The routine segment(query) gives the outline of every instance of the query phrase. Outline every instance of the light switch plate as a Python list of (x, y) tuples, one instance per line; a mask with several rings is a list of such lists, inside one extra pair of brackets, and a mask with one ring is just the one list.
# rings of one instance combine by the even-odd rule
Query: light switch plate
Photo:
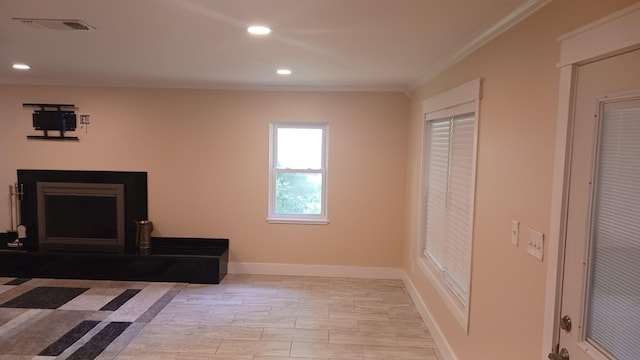
[(529, 227), (528, 232), (529, 232), (527, 248), (527, 253), (535, 258), (540, 259), (538, 260), (543, 261), (544, 243), (544, 235), (540, 232), (530, 228)]
[(512, 220), (511, 239), (511, 244), (517, 247), (519, 242), (519, 221), (515, 220)]

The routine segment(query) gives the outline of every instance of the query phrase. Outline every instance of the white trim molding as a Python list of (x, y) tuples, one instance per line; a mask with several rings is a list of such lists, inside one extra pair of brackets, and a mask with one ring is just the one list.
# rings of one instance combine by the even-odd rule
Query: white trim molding
[(567, 209), (568, 168), (569, 164), (575, 81), (576, 81), (575, 70), (578, 65), (597, 60), (636, 48), (640, 48), (640, 2), (575, 30), (558, 38), (561, 49), (560, 59), (558, 65), (560, 69), (559, 92), (557, 115), (553, 179), (551, 196), (550, 227), (547, 268), (544, 323), (541, 359), (547, 359), (547, 355), (557, 342), (562, 277)]
[[(434, 119), (449, 115), (444, 112), (453, 108), (467, 104), (472, 104), (481, 99), (481, 79), (476, 79), (452, 89), (445, 92), (422, 101), (422, 110), (427, 119)], [(477, 110), (475, 107), (471, 111)]]
[(344, 266), (334, 265), (285, 264), (281, 263), (244, 263), (232, 262), (228, 264), (228, 273), (233, 274), (281, 275), (286, 276), (302, 276), (335, 277), (367, 278), (380, 279), (403, 279), (404, 275), (404, 271), (398, 268), (374, 267)]
[(529, 0), (483, 31), (452, 53), (442, 58), (434, 64), (429, 67), (425, 72), (421, 74), (417, 80), (409, 85), (409, 89), (412, 90), (420, 86), (455, 64), (468, 56), (487, 43), (512, 27), (550, 2), (552, 0)]
[(411, 298), (432, 336), (443, 358), (447, 360), (458, 360), (454, 352), (444, 335), (442, 331), (435, 321), (434, 318), (429, 310), (412, 282), (406, 273), (404, 273), (403, 281), (408, 292)]
[(561, 44), (561, 49), (560, 60), (558, 66), (561, 67), (596, 60), (604, 56), (608, 56), (637, 46), (640, 41), (640, 2), (573, 31), (558, 38), (558, 40)]
[[(422, 101), (422, 111), (424, 118), (422, 146), (423, 146), (420, 176), (420, 200), (418, 209), (419, 219), (419, 238), (417, 242), (417, 253), (416, 264), (434, 287), (462, 328), (468, 333), (469, 327), (471, 296), (471, 277), (473, 265), (472, 260), (473, 256), (472, 251), (472, 231), (474, 219), (475, 185), (479, 120), (482, 79), (478, 78), (445, 92)], [(468, 278), (464, 286), (467, 296), (464, 300), (443, 276), (442, 268), (434, 263), (433, 259), (427, 257), (425, 253), (426, 225), (424, 221), (426, 210), (426, 181), (424, 177), (426, 163), (424, 157), (427, 150), (426, 127), (429, 121), (463, 114), (469, 112), (474, 112), (473, 139), (473, 150), (471, 171), (472, 175), (470, 186), (472, 194), (470, 206), (471, 212), (469, 222), (470, 227), (469, 250)]]

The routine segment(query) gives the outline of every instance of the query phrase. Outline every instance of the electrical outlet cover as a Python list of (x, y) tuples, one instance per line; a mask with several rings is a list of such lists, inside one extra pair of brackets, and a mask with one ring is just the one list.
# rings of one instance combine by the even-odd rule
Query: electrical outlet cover
[(519, 221), (515, 220), (512, 220), (511, 239), (511, 244), (517, 247), (519, 242)]
[(527, 251), (528, 254), (542, 261), (543, 261), (544, 243), (544, 237), (543, 233), (533, 229), (529, 228), (528, 230), (529, 234), (528, 238)]

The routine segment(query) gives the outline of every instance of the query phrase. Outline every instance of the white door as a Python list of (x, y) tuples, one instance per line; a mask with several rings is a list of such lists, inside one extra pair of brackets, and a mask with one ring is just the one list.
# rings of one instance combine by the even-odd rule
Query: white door
[(560, 330), (560, 347), (564, 356), (551, 354), (550, 358), (575, 360), (594, 359), (640, 360), (640, 49), (579, 66), (577, 70), (576, 99), (572, 135), (566, 240), (561, 315), (570, 318), (571, 326)]

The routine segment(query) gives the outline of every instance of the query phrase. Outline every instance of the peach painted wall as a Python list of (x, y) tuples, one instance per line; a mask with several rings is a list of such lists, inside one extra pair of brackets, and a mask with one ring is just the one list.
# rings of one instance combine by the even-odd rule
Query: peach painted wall
[[(527, 227), (548, 233), (559, 77), (556, 63), (559, 59), (558, 36), (631, 4), (636, 0), (555, 0), (481, 49), (411, 93), (407, 179), (407, 232), (405, 269), (459, 360), (496, 359), (540, 360), (546, 357), (542, 349), (546, 264), (526, 254)], [(421, 270), (413, 265), (419, 249), (417, 212), (420, 182), (419, 176), (422, 126), (421, 101), (477, 78), (483, 78), (480, 117), (476, 191), (470, 324), (468, 335), (462, 330)], [(520, 220), (520, 247), (515, 247), (510, 243), (511, 219)]]
[[(315, 93), (97, 88), (17, 86), (0, 86), (0, 185), (0, 230), (9, 229), (8, 184), (16, 182), (16, 169), (116, 170), (148, 172), (149, 200), (149, 218), (155, 223), (155, 236), (205, 237), (229, 237), (231, 262), (272, 263), (389, 267), (401, 267), (408, 99), (403, 93)], [(269, 121), (320, 121), (329, 123), (328, 210), (330, 225), (267, 224)], [(66, 142), (27, 140), (25, 135), (38, 134), (31, 126), (31, 110), (23, 109), (22, 103), (74, 103), (79, 109), (77, 113), (91, 115), (92, 125), (86, 131), (79, 129), (73, 134), (80, 137), (80, 142)]]

